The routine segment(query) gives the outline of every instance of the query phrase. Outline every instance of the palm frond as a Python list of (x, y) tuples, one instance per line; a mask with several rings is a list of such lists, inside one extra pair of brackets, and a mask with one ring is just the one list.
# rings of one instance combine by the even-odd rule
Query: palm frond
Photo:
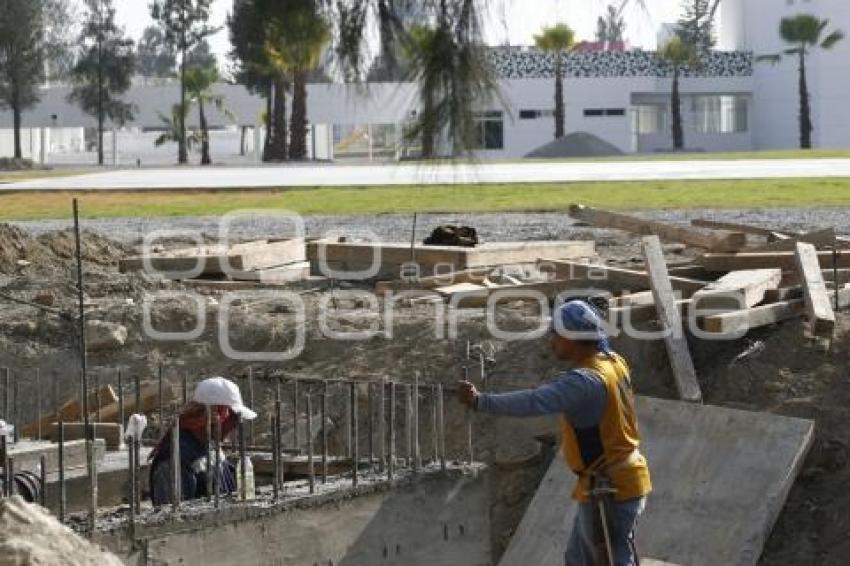
[(822, 42), (820, 45), (822, 49), (830, 49), (845, 38), (845, 34), (840, 30), (836, 30), (828, 35)]

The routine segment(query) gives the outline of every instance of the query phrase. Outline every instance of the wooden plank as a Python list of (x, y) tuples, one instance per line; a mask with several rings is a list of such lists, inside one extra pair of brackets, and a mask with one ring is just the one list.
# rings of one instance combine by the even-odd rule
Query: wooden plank
[(752, 251), (794, 251), (797, 242), (805, 242), (813, 244), (818, 247), (832, 247), (836, 242), (834, 228), (826, 228), (792, 236), (769, 243), (763, 246), (752, 248)]
[(692, 298), (700, 309), (732, 308), (730, 310), (739, 310), (742, 306), (751, 307), (763, 302), (766, 290), (778, 288), (782, 277), (782, 272), (779, 268), (768, 269), (733, 271), (714, 282), (709, 283), (704, 289), (694, 294)]
[[(838, 284), (842, 285), (850, 282), (850, 269), (843, 268), (841, 269), (821, 269), (822, 275), (826, 281), (834, 283), (837, 275)], [(799, 273), (796, 269), (793, 271), (783, 271), (783, 277), (779, 287), (791, 287), (801, 285), (802, 281)]]
[[(429, 246), (418, 244), (413, 247), (413, 260), (429, 273), (438, 265), (450, 267), (455, 271), (478, 267), (523, 263), (533, 263), (540, 258), (568, 259), (595, 256), (595, 241), (543, 241), (539, 242), (501, 242), (487, 243), (471, 248), (448, 246)], [(322, 240), (307, 243), (307, 256), (317, 273), (320, 251), (324, 247), (324, 256), (327, 263), (348, 265), (350, 269), (364, 269), (379, 259), (382, 269), (390, 270), (394, 267), (411, 261), (411, 247), (409, 243), (395, 242), (333, 242)]]
[[(144, 381), (140, 383), (141, 393), (141, 398), (140, 409), (136, 407), (135, 397), (135, 389), (129, 390), (125, 393), (125, 418), (134, 413), (148, 413), (158, 409), (159, 403), (159, 392), (158, 381)], [(120, 408), (117, 402), (101, 409), (100, 418), (101, 422), (106, 422), (117, 423), (120, 417)], [(174, 386), (168, 381), (163, 381), (163, 404), (168, 406), (175, 397)]]
[(244, 281), (266, 283), (283, 283), (303, 280), (310, 276), (310, 263), (306, 261), (302, 261), (276, 267), (246, 271), (234, 271), (228, 274), (230, 279), (236, 281)]
[[(780, 268), (784, 270), (796, 270), (795, 252), (791, 251), (778, 252), (751, 252), (729, 253), (706, 253), (697, 259), (698, 263), (711, 271), (728, 271), (769, 268)], [(850, 250), (839, 250), (837, 254), (836, 267), (841, 268), (850, 268)], [(817, 253), (821, 268), (825, 269), (833, 267), (833, 254), (830, 250)]]
[[(563, 261), (551, 260), (539, 262), (540, 264), (553, 266), (557, 279), (586, 281), (588, 286), (598, 285), (602, 281), (612, 282), (629, 287), (631, 291), (647, 290), (650, 286), (650, 278), (647, 272), (604, 265), (600, 265), (570, 261)], [(706, 286), (708, 282), (677, 276), (669, 276), (669, 280), (674, 290), (681, 292), (684, 298), (688, 298)]]
[(656, 235), (667, 241), (680, 242), (690, 246), (711, 250), (722, 251), (732, 251), (739, 250), (746, 246), (746, 235), (739, 232), (720, 233), (716, 232), (705, 232), (685, 227), (677, 226), (597, 209), (580, 205), (572, 205), (569, 210), (570, 216), (597, 226), (623, 230), (641, 235)]
[(681, 315), (675, 301), (676, 300), (664, 259), (660, 239), (656, 236), (647, 236), (642, 239), (642, 249), (650, 280), (650, 284), (661, 324), (665, 331), (665, 344), (678, 391), (682, 400), (693, 402), (702, 402), (702, 395), (684, 333)]
[[(299, 238), (271, 242), (267, 240), (254, 241), (235, 245), (229, 248), (219, 244), (182, 248), (148, 256), (149, 264), (158, 272), (166, 275), (178, 272), (188, 272), (198, 268), (200, 263), (200, 275), (221, 275), (229, 270), (248, 271), (282, 265), (306, 260), (306, 251), (304, 239)], [(119, 271), (123, 273), (145, 270), (145, 258), (141, 256), (119, 259)]]
[(457, 284), (435, 288), (434, 291), (443, 297), (446, 301), (455, 306), (462, 308), (473, 308), (486, 306), (491, 289), (485, 286), (472, 283), (457, 283)]
[(379, 295), (383, 295), (393, 291), (403, 291), (412, 289), (423, 290), (430, 290), (438, 287), (451, 285), (459, 283), (470, 283), (483, 284), (487, 277), (494, 269), (489, 267), (484, 267), (458, 271), (437, 275), (422, 277), (412, 281), (395, 280), (391, 281), (378, 281), (375, 285), (375, 293)]
[(835, 330), (835, 315), (828, 294), (825, 282), (821, 272), (815, 246), (809, 243), (797, 242), (796, 247), (796, 259), (802, 282), (804, 300), (812, 333), (818, 336), (832, 337)]
[[(616, 328), (623, 328), (626, 323), (633, 324), (638, 324), (658, 320), (658, 313), (653, 300), (653, 302), (649, 304), (610, 307), (608, 311), (608, 319)], [(687, 316), (692, 303), (691, 299), (684, 299), (675, 301), (676, 306), (683, 318)]]
[[(123, 429), (122, 425), (115, 423), (90, 423), (94, 428), (94, 432), (95, 438), (104, 440), (107, 451), (116, 451), (124, 448)], [(85, 439), (84, 428), (84, 423), (76, 422), (78, 423), (64, 423), (64, 430), (65, 440), (69, 441)], [(58, 423), (52, 423), (50, 427), (49, 434), (50, 439), (53, 443), (58, 441)]]
[[(70, 422), (82, 420), (82, 404), (79, 399), (69, 399), (59, 406), (58, 414), (52, 413), (41, 418), (41, 424), (42, 436), (49, 434), (50, 425), (58, 420), (60, 414), (63, 420)], [(90, 414), (94, 414), (97, 410), (97, 401), (100, 400), (100, 404), (101, 410), (110, 405), (118, 402), (118, 398), (116, 392), (110, 385), (106, 384), (99, 387), (99, 395), (91, 391), (88, 401), (88, 405), (90, 408)], [(39, 427), (37, 421), (24, 425), (21, 429), (21, 436), (27, 438), (35, 438), (38, 434)]]
[[(771, 325), (789, 319), (798, 317), (804, 314), (806, 309), (804, 299), (798, 299), (766, 304), (743, 310), (709, 316), (701, 320), (701, 328), (707, 332), (726, 334), (745, 332), (750, 329)], [(845, 288), (838, 291), (838, 304), (841, 309), (850, 307), (850, 288)], [(831, 301), (835, 302), (835, 291), (828, 292)]]
[(691, 221), (691, 225), (698, 227), (719, 230), (729, 231), (768, 237), (772, 234), (777, 232), (776, 230), (745, 224), (710, 220), (706, 219), (695, 219)]

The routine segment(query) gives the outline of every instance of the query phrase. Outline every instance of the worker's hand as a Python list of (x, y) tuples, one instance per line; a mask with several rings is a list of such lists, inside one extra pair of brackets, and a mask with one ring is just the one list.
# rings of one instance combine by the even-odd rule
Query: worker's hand
[(463, 404), (472, 409), (476, 409), (479, 393), (474, 385), (471, 382), (464, 381), (459, 382), (457, 390), (458, 394), (458, 400)]

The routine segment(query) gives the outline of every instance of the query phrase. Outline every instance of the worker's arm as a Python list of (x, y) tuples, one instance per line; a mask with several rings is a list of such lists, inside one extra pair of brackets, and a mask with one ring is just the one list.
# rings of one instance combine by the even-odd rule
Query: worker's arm
[(605, 387), (599, 379), (588, 372), (578, 371), (570, 371), (557, 380), (534, 389), (502, 394), (494, 394), (478, 393), (474, 405), (477, 411), (490, 414), (523, 417), (557, 414), (564, 414), (570, 417), (582, 415), (588, 412), (601, 414), (606, 401)]

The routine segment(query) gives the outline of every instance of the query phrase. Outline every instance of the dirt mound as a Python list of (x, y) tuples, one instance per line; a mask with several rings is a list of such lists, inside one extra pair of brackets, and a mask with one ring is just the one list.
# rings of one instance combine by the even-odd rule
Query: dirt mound
[[(15, 273), (22, 267), (21, 263), (26, 262), (25, 266), (29, 269), (41, 270), (56, 268), (75, 260), (75, 246), (73, 232), (69, 230), (50, 232), (35, 238), (23, 229), (7, 224), (0, 224), (0, 273), (11, 274)], [(82, 234), (81, 250), (83, 259), (87, 263), (101, 266), (114, 265), (118, 259), (131, 251), (128, 247), (96, 233), (85, 231)]]
[(12, 498), (0, 500), (0, 566), (15, 566), (19, 565), (50, 566), (54, 565), (81, 566), (88, 565), (119, 566), (123, 563), (115, 556), (105, 552), (88, 542), (60, 523), (39, 506), (24, 502), (22, 498), (16, 496)]
[(576, 132), (551, 141), (527, 154), (525, 158), (547, 158), (580, 157), (615, 156), (624, 154), (621, 150), (612, 144), (592, 134), (585, 132)]

